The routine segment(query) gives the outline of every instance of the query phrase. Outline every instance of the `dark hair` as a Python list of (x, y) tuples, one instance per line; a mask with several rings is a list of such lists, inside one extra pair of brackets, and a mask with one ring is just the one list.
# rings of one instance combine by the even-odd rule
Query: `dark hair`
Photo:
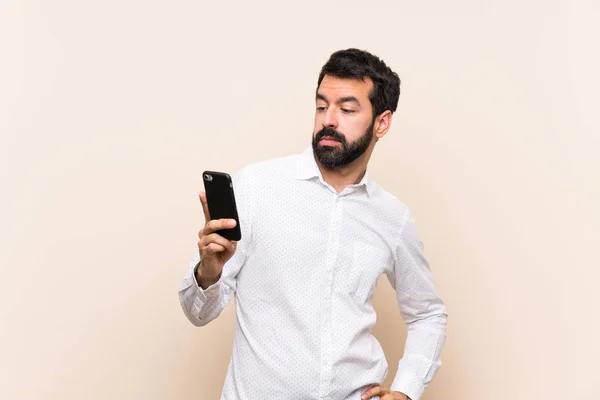
[(398, 75), (394, 72), (381, 60), (376, 56), (366, 51), (350, 48), (351, 49), (341, 50), (334, 52), (326, 63), (322, 68), (319, 76), (317, 89), (326, 75), (344, 79), (355, 79), (364, 80), (369, 77), (373, 82), (373, 88), (369, 94), (369, 99), (372, 105), (374, 118), (387, 110), (395, 113), (400, 93), (400, 80)]

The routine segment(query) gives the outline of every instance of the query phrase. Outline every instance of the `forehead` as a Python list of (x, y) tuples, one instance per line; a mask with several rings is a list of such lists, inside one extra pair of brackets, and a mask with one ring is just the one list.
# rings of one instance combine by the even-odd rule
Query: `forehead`
[(365, 80), (340, 78), (326, 75), (322, 80), (316, 93), (326, 96), (330, 101), (334, 101), (338, 98), (349, 96), (354, 96), (363, 101), (368, 101), (370, 92), (373, 87), (373, 83), (370, 78), (365, 78)]

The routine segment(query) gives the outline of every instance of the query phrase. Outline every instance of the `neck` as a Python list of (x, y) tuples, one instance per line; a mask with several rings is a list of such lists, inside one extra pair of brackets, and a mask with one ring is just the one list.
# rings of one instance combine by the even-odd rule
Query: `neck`
[(322, 165), (315, 156), (315, 160), (318, 166), (324, 180), (330, 185), (339, 193), (344, 190), (347, 186), (359, 183), (365, 175), (368, 161), (368, 154), (365, 153), (360, 157), (349, 164), (338, 167), (329, 167)]

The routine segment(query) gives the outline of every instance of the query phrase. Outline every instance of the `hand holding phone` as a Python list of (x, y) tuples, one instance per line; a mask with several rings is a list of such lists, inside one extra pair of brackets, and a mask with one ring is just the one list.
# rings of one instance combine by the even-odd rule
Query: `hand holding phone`
[(234, 228), (227, 228), (217, 231), (218, 234), (229, 240), (239, 241), (241, 238), (241, 233), (232, 180), (229, 174), (223, 172), (207, 171), (203, 171), (203, 180), (206, 193), (207, 207), (211, 220), (226, 219), (234, 219), (237, 223)]
[(237, 240), (241, 239), (241, 234), (231, 179), (228, 174), (207, 171), (203, 172), (205, 191), (199, 194), (206, 222), (204, 228), (197, 233), (199, 238), (198, 245), (201, 263), (197, 270), (197, 280), (201, 287), (206, 288), (219, 280), (224, 265), (235, 253)]

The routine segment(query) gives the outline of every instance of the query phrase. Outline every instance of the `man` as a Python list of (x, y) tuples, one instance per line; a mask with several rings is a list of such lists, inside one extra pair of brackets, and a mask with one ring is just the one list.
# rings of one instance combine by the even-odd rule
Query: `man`
[[(367, 398), (418, 400), (440, 365), (440, 352), (445, 339), (446, 307), (436, 293), (432, 274), (422, 252), (422, 245), (407, 207), (367, 177), (367, 165), (375, 145), (389, 130), (400, 93), (400, 79), (384, 62), (368, 52), (349, 49), (333, 53), (321, 71), (317, 84), (315, 120), (311, 146), (301, 154), (253, 164), (243, 168), (233, 176), (242, 238), (237, 244), (213, 232), (231, 227), (232, 220), (210, 220), (204, 192), (200, 197), (207, 223), (199, 233), (198, 252), (192, 261), (179, 293), (184, 312), (193, 325), (202, 326), (216, 318), (227, 304), (232, 293), (236, 295), (236, 325), (233, 349), (222, 394), (224, 400), (297, 399), (337, 400)], [(370, 332), (377, 319), (371, 300), (378, 278), (384, 272), (396, 291), (401, 314), (409, 329), (404, 354), (391, 387), (381, 385), (387, 374), (387, 363), (380, 344)]]

